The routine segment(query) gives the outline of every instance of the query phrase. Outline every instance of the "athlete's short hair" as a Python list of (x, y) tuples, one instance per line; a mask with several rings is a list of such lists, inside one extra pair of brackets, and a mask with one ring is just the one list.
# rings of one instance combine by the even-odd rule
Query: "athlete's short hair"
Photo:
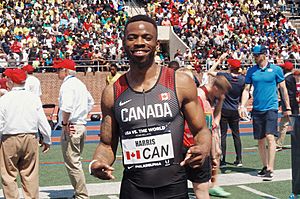
[(127, 29), (127, 28), (130, 23), (141, 21), (147, 22), (152, 24), (156, 30), (157, 33), (157, 25), (155, 21), (150, 17), (146, 15), (137, 15), (132, 17), (131, 17), (128, 21), (125, 26), (125, 33)]
[(214, 80), (213, 85), (214, 85), (219, 88), (225, 91), (226, 92), (232, 88), (231, 83), (229, 82), (225, 76), (219, 75), (220, 76), (216, 76)]
[(169, 61), (168, 67), (173, 69), (176, 70), (180, 68), (180, 66), (178, 62), (176, 61), (171, 61), (170, 63)]

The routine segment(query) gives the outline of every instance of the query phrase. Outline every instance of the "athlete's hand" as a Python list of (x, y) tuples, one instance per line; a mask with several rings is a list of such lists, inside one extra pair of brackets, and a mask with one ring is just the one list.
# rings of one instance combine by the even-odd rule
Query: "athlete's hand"
[(104, 163), (102, 163), (98, 161), (97, 161), (93, 163), (92, 162), (91, 169), (91, 175), (92, 175), (100, 179), (104, 180), (108, 180), (115, 179), (115, 178), (112, 174), (112, 173), (114, 170), (114, 168)]
[(193, 145), (195, 146), (190, 147), (186, 154), (186, 156), (184, 160), (179, 164), (182, 166), (189, 165), (190, 167), (195, 168), (200, 167), (204, 162), (207, 156), (208, 157), (210, 153), (210, 147), (208, 147), (197, 145)]

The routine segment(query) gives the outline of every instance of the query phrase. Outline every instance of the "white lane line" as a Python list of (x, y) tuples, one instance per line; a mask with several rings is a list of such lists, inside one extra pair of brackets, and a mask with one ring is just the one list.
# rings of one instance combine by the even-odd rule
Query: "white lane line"
[(246, 148), (242, 148), (245, 150), (251, 150), (258, 149), (258, 147), (250, 147)]
[(257, 195), (259, 195), (263, 197), (267, 197), (269, 199), (279, 199), (273, 196), (259, 191), (249, 187), (242, 185), (241, 185), (239, 186), (238, 187), (253, 193)]
[(119, 197), (114, 195), (109, 195), (108, 198), (111, 199), (119, 199)]

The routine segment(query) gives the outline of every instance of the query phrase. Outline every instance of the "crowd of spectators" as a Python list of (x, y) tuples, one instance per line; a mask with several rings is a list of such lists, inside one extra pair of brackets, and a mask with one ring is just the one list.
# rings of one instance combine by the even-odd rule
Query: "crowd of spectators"
[(123, 1), (101, 0), (88, 0), (84, 1), (80, 0), (8, 0), (0, 2), (0, 39), (1, 43), (0, 52), (0, 67), (6, 67), (8, 63), (11, 67), (29, 63), (35, 67), (42, 66), (50, 66), (64, 58), (70, 58), (78, 61), (80, 65), (101, 64), (105, 64), (106, 60), (120, 60), (125, 58), (122, 48), (121, 41), (123, 29), (129, 14), (125, 11)]
[[(12, 67), (24, 64), (31, 64), (35, 67), (48, 66), (65, 58), (70, 58), (82, 65), (106, 65), (108, 60), (120, 60), (119, 65), (124, 64), (126, 60), (122, 45), (122, 37), (124, 26), (128, 18), (128, 13), (124, 10), (124, 0), (8, 0), (0, 2), (0, 67)], [(188, 44), (189, 48), (184, 52), (178, 51), (174, 58), (183, 63), (192, 61), (192, 65), (196, 67), (205, 66), (209, 68), (222, 53), (227, 52), (235, 59), (240, 59), (243, 65), (252, 65), (251, 48), (257, 44), (263, 44), (269, 47), (269, 53), (270, 61), (279, 64), (288, 59), (293, 60), (300, 60), (300, 40), (290, 21), (280, 12), (286, 10), (285, 0), (273, 0), (272, 2), (256, 0), (217, 0), (211, 1), (199, 0), (144, 0), (146, 7), (147, 14), (156, 19), (158, 25), (171, 26), (181, 39)], [(156, 60), (168, 61), (174, 59), (158, 47)]]
[(222, 53), (227, 52), (235, 59), (240, 59), (243, 65), (247, 65), (252, 64), (251, 49), (257, 44), (263, 44), (269, 47), (269, 53), (270, 61), (279, 64), (283, 63), (284, 60), (290, 59), (295, 61), (300, 59), (300, 39), (288, 18), (285, 17), (281, 11), (286, 11), (286, 5), (285, 0), (273, 1), (274, 4), (268, 1), (252, 0), (217, 0), (211, 1), (199, 0), (150, 0), (147, 5), (147, 13), (155, 19), (158, 25), (167, 26), (173, 26), (173, 30), (188, 45), (191, 51), (188, 48), (185, 54), (178, 52), (175, 56), (182, 56), (177, 59), (192, 60), (196, 67), (200, 64), (204, 64), (208, 67), (212, 65), (215, 59), (217, 59)]

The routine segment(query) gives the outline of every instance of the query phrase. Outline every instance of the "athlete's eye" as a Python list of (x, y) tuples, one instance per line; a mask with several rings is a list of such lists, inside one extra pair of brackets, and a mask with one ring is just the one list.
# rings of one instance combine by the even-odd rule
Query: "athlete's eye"
[(153, 39), (153, 36), (149, 35), (145, 35), (144, 38), (145, 40), (150, 41)]
[(138, 37), (134, 35), (128, 35), (127, 38), (127, 40), (132, 41)]

